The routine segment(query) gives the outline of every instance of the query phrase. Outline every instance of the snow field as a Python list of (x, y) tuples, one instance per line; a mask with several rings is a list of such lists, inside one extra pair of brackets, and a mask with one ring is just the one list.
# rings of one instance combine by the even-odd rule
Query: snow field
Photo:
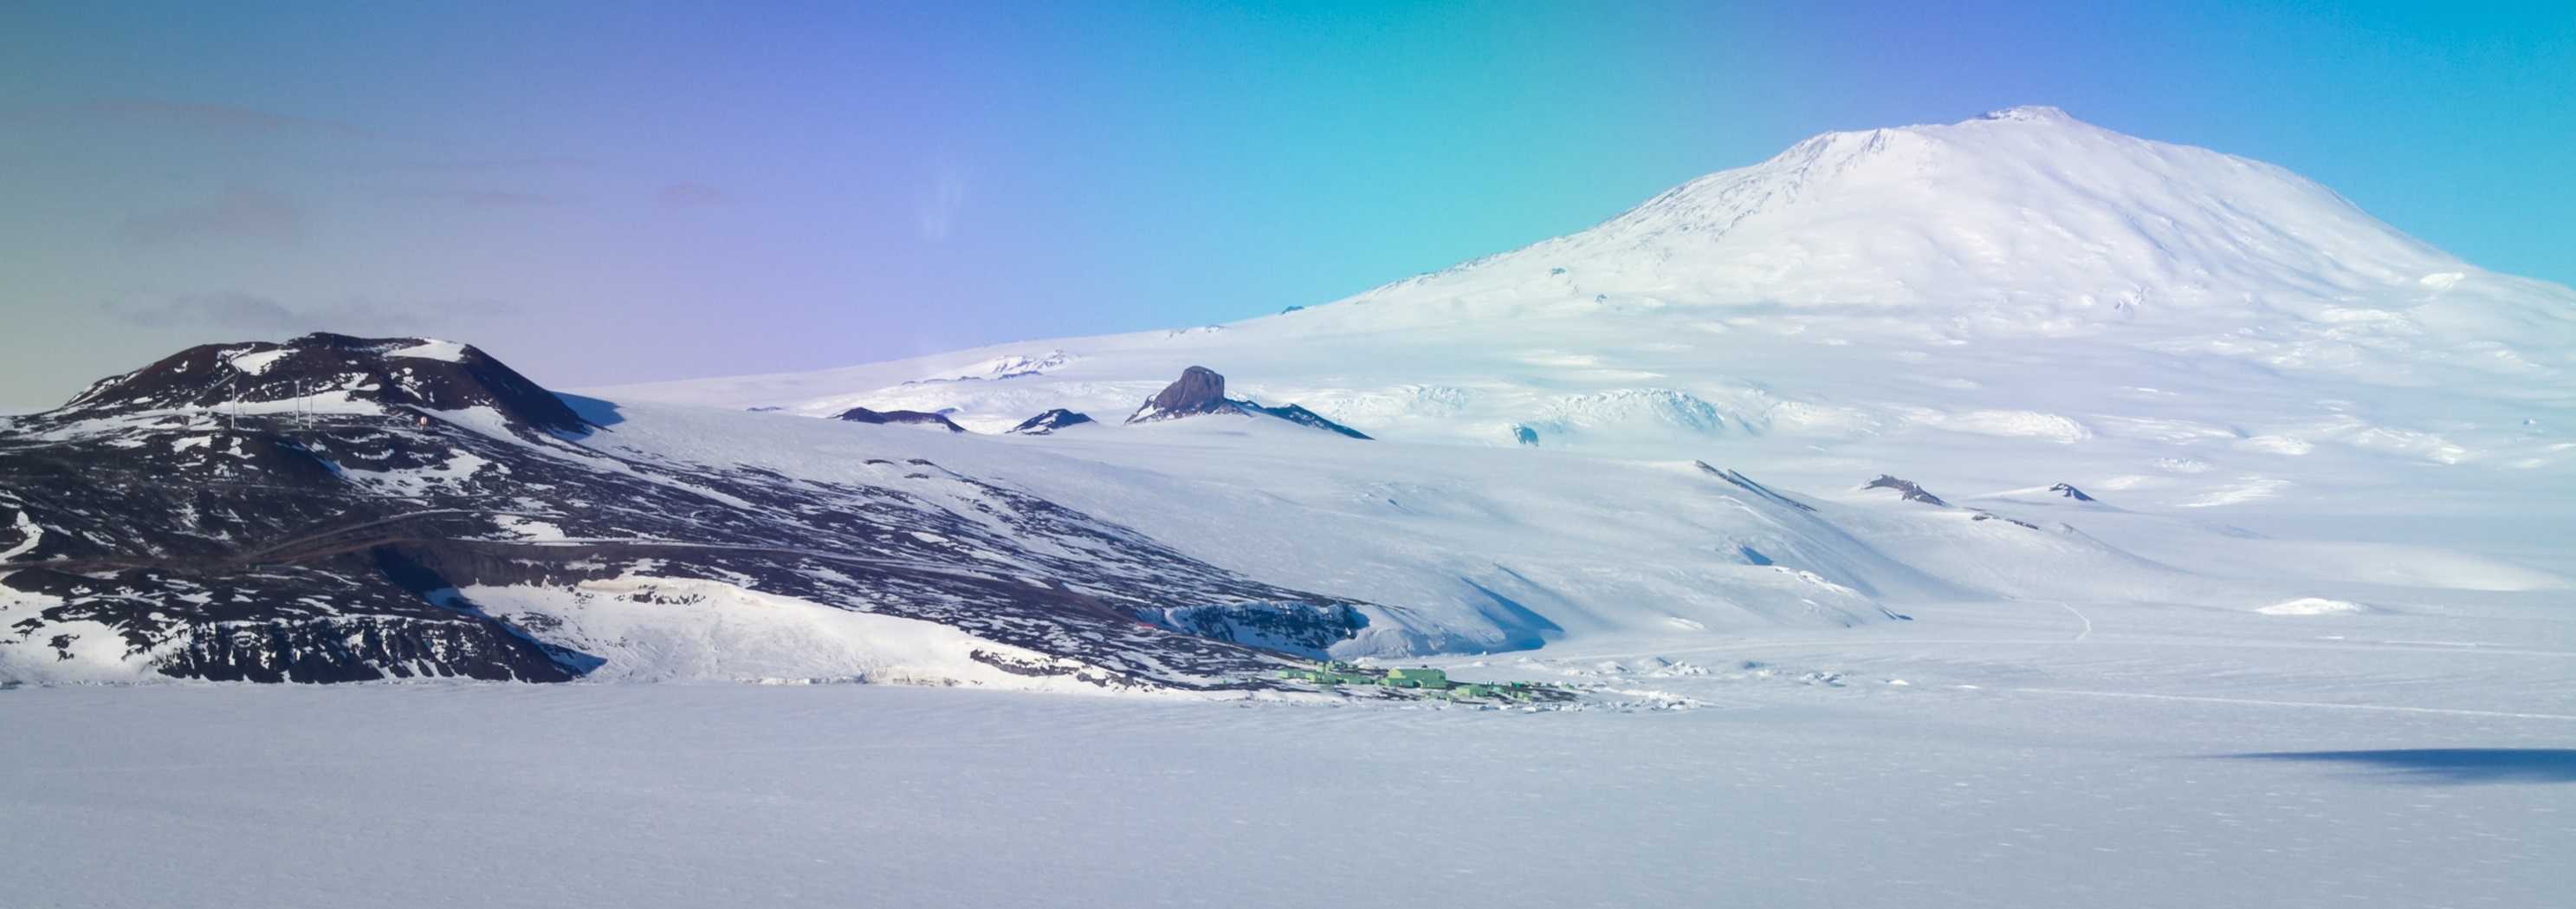
[[(484, 612), (505, 619), (546, 641), (602, 660), (584, 681), (655, 682), (855, 683), (977, 687), (1081, 694), (1138, 693), (1132, 686), (1099, 684), (1109, 676), (1092, 667), (983, 639), (953, 627), (927, 621), (843, 609), (789, 597), (764, 594), (722, 582), (631, 574), (563, 588), (526, 585), (468, 587), (458, 592)], [(1055, 669), (1059, 674), (1043, 675), (1007, 671), (994, 663)]]
[(598, 906), (809, 905), (1610, 906), (1754, 903), (1880, 907), (2551, 905), (2576, 828), (2563, 792), (2576, 778), (2576, 695), (2562, 681), (2571, 653), (2379, 642), (2408, 635), (2508, 639), (2540, 627), (2480, 618), (2238, 615), (2244, 626), (2209, 629), (2189, 607), (2079, 603), (2098, 628), (2088, 637), (2057, 603), (1930, 608), (1914, 622), (1725, 643), (1657, 656), (1607, 649), (1488, 658), (1498, 676), (1581, 679), (1690, 699), (1696, 709), (1523, 711), (1152, 702), (885, 686), (658, 685), (23, 688), (0, 691), (0, 756), (14, 771), (0, 803), (0, 903), (21, 907), (165, 905), (174, 888), (207, 905)]

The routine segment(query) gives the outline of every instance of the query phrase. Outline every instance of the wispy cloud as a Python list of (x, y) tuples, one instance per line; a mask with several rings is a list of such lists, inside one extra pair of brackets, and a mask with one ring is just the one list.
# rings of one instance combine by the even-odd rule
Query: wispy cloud
[(386, 307), (362, 300), (344, 302), (328, 308), (308, 310), (293, 309), (271, 298), (230, 291), (181, 295), (156, 306), (132, 308), (109, 303), (105, 308), (112, 317), (129, 324), (150, 327), (206, 328), (249, 334), (279, 336), (315, 331), (330, 331), (353, 334), (408, 334), (457, 323), (509, 317), (518, 313), (520, 307), (497, 301), (461, 301), (409, 307)]
[(369, 139), (382, 138), (377, 133), (345, 123), (225, 105), (184, 102), (159, 99), (130, 98), (93, 101), (81, 104), (27, 107), (9, 111), (6, 120), (19, 126), (55, 127), (86, 123), (111, 123), (151, 128), (241, 132), (276, 135), (303, 134)]
[(273, 300), (239, 293), (226, 292), (184, 295), (154, 309), (130, 310), (111, 305), (110, 312), (126, 322), (145, 326), (204, 326), (256, 331), (292, 330), (307, 321)]
[(468, 208), (503, 208), (536, 207), (570, 204), (578, 200), (572, 196), (482, 187), (405, 187), (385, 191), (384, 196), (389, 199), (430, 202)]
[(701, 183), (691, 182), (662, 187), (655, 192), (655, 198), (663, 205), (678, 208), (695, 208), (726, 204), (732, 201), (729, 195), (711, 186)]
[(920, 230), (922, 238), (934, 242), (943, 242), (950, 235), (956, 218), (965, 201), (966, 179), (963, 173), (952, 167), (941, 167), (935, 176), (920, 210)]
[(379, 166), (392, 169), (444, 172), (525, 172), (597, 170), (609, 166), (607, 162), (590, 158), (554, 156), (480, 159), (451, 161), (412, 159), (367, 162), (369, 166)]
[(131, 215), (119, 227), (119, 235), (127, 242), (144, 247), (209, 240), (249, 239), (288, 242), (300, 241), (305, 235), (305, 219), (301, 206), (286, 194), (238, 185), (226, 185), (209, 204)]
[(279, 132), (321, 132), (363, 138), (374, 137), (372, 132), (349, 124), (223, 105), (190, 103), (153, 99), (115, 99), (93, 102), (87, 107), (109, 116), (138, 121), (190, 126), (205, 126)]

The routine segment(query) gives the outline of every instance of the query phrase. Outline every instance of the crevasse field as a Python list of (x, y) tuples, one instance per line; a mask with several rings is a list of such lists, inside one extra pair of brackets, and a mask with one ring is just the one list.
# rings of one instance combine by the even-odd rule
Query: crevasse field
[[(1582, 698), (1549, 708), (1343, 699), (1320, 693), (1032, 692), (961, 659), (950, 629), (719, 589), (684, 606), (641, 608), (613, 596), (657, 578), (464, 592), (497, 615), (532, 616), (603, 665), (571, 685), (21, 685), (0, 691), (0, 905), (783, 906), (2548, 906), (2576, 890), (2576, 437), (2576, 292), (2460, 262), (2274, 166), (2105, 132), (2047, 108), (2019, 108), (1960, 124), (1820, 136), (1764, 164), (1698, 179), (1596, 228), (1312, 308), (1219, 327), (1017, 344), (834, 371), (588, 390), (615, 414), (582, 446), (673, 463), (739, 465), (821, 483), (862, 476), (866, 458), (915, 458), (1057, 502), (1260, 581), (1375, 604), (1335, 658), (1447, 668), (1454, 678), (1579, 684)], [(1120, 425), (1187, 365), (1214, 368), (1248, 401), (1305, 407), (1374, 440), (1234, 414)], [(819, 419), (856, 406), (941, 412), (976, 433)], [(0, 654), (30, 684), (89, 679), (32, 647)], [(1045, 436), (1005, 430), (1058, 406), (1099, 419)], [(899, 663), (918, 686), (829, 684)]]

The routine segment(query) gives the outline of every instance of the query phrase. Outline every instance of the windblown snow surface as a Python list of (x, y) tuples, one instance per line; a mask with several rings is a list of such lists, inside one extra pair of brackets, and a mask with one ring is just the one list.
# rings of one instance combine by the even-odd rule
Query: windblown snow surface
[[(1335, 657), (1447, 667), (1456, 678), (1580, 683), (1584, 698), (1548, 709), (1299, 696), (1106, 698), (973, 690), (942, 627), (880, 626), (748, 592), (630, 578), (582, 590), (470, 592), (509, 615), (545, 617), (606, 660), (594, 679), (961, 682), (959, 687), (676, 685), (19, 688), (1, 691), (0, 905), (220, 905), (1123, 905), (2538, 906), (2565, 901), (2576, 794), (2576, 476), (2576, 291), (2478, 269), (2377, 221), (2323, 187), (2264, 163), (2119, 135), (2037, 107), (1955, 124), (1823, 135), (1760, 165), (1699, 178), (1592, 229), (1303, 310), (1217, 327), (1006, 345), (837, 370), (595, 390), (622, 418), (582, 444), (828, 482), (865, 458), (905, 453), (1076, 509), (1260, 582), (1383, 606)], [(1222, 372), (1229, 396), (1311, 410), (1373, 441), (1245, 414), (1117, 425), (1189, 365)], [(818, 420), (854, 407), (943, 413), (975, 433)], [(1053, 407), (1096, 418), (1040, 437), (1002, 432)], [(686, 608), (638, 609), (640, 591)]]

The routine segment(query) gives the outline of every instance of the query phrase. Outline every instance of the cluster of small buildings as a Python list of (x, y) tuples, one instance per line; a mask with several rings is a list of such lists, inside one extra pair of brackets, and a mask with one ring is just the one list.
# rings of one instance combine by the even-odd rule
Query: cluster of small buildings
[(1525, 700), (1534, 698), (1542, 688), (1523, 682), (1498, 683), (1494, 684), (1454, 682), (1447, 678), (1444, 670), (1428, 668), (1398, 668), (1378, 672), (1347, 664), (1325, 661), (1306, 669), (1286, 669), (1279, 672), (1280, 679), (1309, 682), (1328, 689), (1340, 685), (1370, 685), (1397, 688), (1419, 689), (1439, 693), (1431, 696), (1458, 698), (1505, 698)]

